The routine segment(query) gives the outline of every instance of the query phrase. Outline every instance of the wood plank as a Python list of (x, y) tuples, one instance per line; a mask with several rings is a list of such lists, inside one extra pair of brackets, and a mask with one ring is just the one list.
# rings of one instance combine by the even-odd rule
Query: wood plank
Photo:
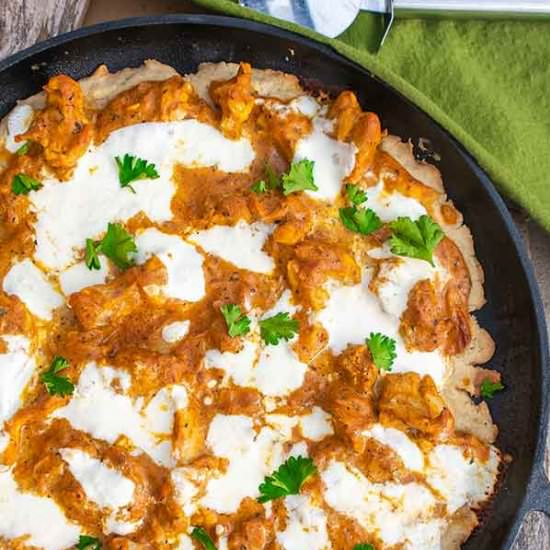
[(25, 48), (49, 37), (78, 28), (82, 23), (88, 7), (89, 0), (1, 0), (0, 5), (0, 59)]

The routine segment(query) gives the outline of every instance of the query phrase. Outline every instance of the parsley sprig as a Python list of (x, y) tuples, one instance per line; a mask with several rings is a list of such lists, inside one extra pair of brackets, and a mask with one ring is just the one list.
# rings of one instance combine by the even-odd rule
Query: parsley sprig
[(297, 162), (293, 162), (288, 173), (282, 176), (282, 187), (284, 195), (288, 195), (296, 192), (308, 190), (317, 191), (319, 187), (314, 183), (313, 170), (315, 162), (307, 159), (303, 159)]
[(134, 256), (137, 251), (137, 247), (133, 236), (125, 230), (121, 224), (113, 223), (109, 223), (107, 231), (104, 237), (100, 241), (86, 240), (85, 259), (86, 266), (91, 270), (99, 270), (101, 266), (98, 254), (102, 253), (113, 261), (118, 268), (124, 270), (130, 267), (134, 264), (135, 260)]
[(260, 335), (266, 344), (277, 345), (280, 339), (289, 340), (299, 331), (299, 324), (298, 320), (290, 318), (289, 313), (285, 312), (280, 312), (273, 316), (262, 320), (259, 322), (260, 330)]
[(33, 178), (23, 173), (19, 173), (14, 176), (12, 180), (12, 192), (17, 195), (26, 195), (33, 191), (39, 190), (43, 186), (40, 182)]
[(433, 252), (438, 243), (443, 239), (444, 234), (440, 226), (427, 215), (423, 215), (418, 220), (414, 221), (407, 217), (399, 217), (395, 221), (391, 222), (390, 227), (393, 233), (390, 242), (391, 252), (394, 254), (424, 260), (434, 266), (433, 257)]
[(58, 395), (62, 396), (71, 395), (74, 391), (74, 384), (67, 378), (58, 374), (61, 371), (69, 367), (68, 361), (64, 358), (60, 356), (55, 356), (48, 370), (40, 375), (40, 379), (44, 384), (48, 393), (51, 395)]
[(395, 340), (380, 333), (371, 333), (366, 341), (368, 347), (375, 365), (380, 370), (384, 370), (391, 371), (396, 355), (396, 344)]
[(101, 550), (101, 542), (97, 538), (85, 535), (80, 535), (78, 543), (76, 546), (76, 550)]
[(218, 550), (208, 534), (203, 528), (199, 527), (195, 527), (191, 533), (191, 537), (201, 544), (205, 550)]
[(145, 160), (126, 153), (122, 159), (118, 156), (115, 156), (115, 160), (117, 164), (119, 173), (119, 181), (122, 188), (126, 187), (134, 193), (135, 193), (135, 189), (132, 187), (131, 182), (141, 179), (156, 179), (160, 177), (153, 163), (149, 163)]
[(504, 385), (500, 381), (494, 382), (490, 378), (485, 378), (482, 382), (480, 386), (480, 395), (485, 399), (489, 398), (493, 398), (496, 393), (501, 391), (504, 389)]
[(241, 311), (240, 307), (234, 304), (226, 304), (220, 307), (220, 310), (223, 316), (227, 326), (229, 336), (234, 337), (245, 335), (250, 331), (250, 319), (246, 316), (241, 314)]
[(281, 187), (281, 179), (270, 165), (266, 164), (264, 172), (264, 179), (258, 181), (251, 186), (251, 190), (256, 193), (261, 194), (268, 192), (268, 191), (277, 189)]
[(367, 195), (361, 188), (354, 184), (346, 184), (346, 195), (352, 206), (339, 208), (339, 217), (345, 227), (351, 231), (362, 234), (367, 235), (377, 230), (383, 225), (378, 215), (372, 209), (359, 206), (367, 201)]
[(30, 142), (29, 141), (25, 141), (15, 152), (15, 154), (19, 156), (22, 156), (28, 153), (29, 151), (29, 146)]
[(290, 495), (298, 494), (302, 486), (310, 477), (317, 473), (317, 469), (312, 459), (299, 456), (297, 457), (291, 457), (284, 463), (270, 476), (265, 477), (264, 481), (259, 488), (260, 493), (259, 502), (263, 503)]
[(373, 545), (366, 543), (368, 544), (356, 544), (353, 549), (354, 550), (375, 550)]

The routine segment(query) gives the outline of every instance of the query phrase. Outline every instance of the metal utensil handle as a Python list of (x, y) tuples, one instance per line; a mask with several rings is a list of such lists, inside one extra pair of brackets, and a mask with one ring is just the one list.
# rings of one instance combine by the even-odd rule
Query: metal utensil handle
[(514, 17), (523, 17), (527, 18), (538, 17), (550, 17), (550, 0), (544, 0), (418, 0), (393, 0), (393, 8), (397, 16), (423, 16), (430, 15), (439, 16), (446, 15), (454, 17), (493, 17), (497, 18)]

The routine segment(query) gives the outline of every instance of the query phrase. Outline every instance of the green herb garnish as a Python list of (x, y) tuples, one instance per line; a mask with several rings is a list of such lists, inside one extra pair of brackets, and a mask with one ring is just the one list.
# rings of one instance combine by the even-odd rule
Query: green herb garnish
[(33, 191), (39, 190), (43, 186), (40, 182), (31, 177), (21, 173), (14, 175), (12, 182), (12, 192), (17, 195), (26, 195)]
[(48, 370), (40, 375), (40, 379), (44, 384), (48, 393), (51, 395), (58, 395), (62, 396), (71, 395), (74, 391), (74, 384), (67, 378), (58, 374), (61, 371), (69, 367), (68, 361), (64, 358), (60, 356), (55, 356)]
[(391, 371), (392, 366), (396, 356), (396, 344), (395, 340), (380, 333), (371, 333), (366, 340), (366, 342), (376, 367), (380, 370), (384, 370)]
[(286, 496), (298, 494), (305, 481), (318, 472), (312, 459), (299, 456), (297, 457), (291, 457), (276, 470), (272, 475), (265, 478), (259, 489), (261, 495), (258, 499), (259, 502), (263, 503)]
[(291, 164), (290, 171), (282, 176), (282, 185), (283, 193), (286, 195), (297, 192), (307, 190), (317, 191), (318, 187), (315, 185), (313, 175), (314, 161), (304, 159)]
[(297, 320), (290, 318), (288, 312), (280, 312), (273, 316), (262, 320), (259, 323), (261, 336), (266, 344), (277, 345), (280, 339), (289, 340), (299, 331), (299, 323)]
[(132, 187), (131, 182), (142, 179), (156, 179), (160, 177), (153, 163), (149, 163), (145, 160), (126, 153), (123, 158), (116, 156), (115, 160), (117, 164), (119, 172), (119, 181), (122, 188), (128, 187), (134, 194), (136, 190)]
[(208, 534), (203, 528), (199, 527), (195, 527), (191, 533), (191, 537), (197, 541), (202, 545), (205, 550), (217, 550), (217, 549), (212, 540)]
[(500, 382), (492, 382), (490, 378), (485, 378), (482, 382), (480, 388), (480, 395), (485, 399), (494, 397), (495, 393), (502, 391), (504, 389), (504, 385)]
[(220, 307), (220, 310), (225, 320), (228, 330), (229, 336), (234, 337), (245, 335), (250, 331), (250, 319), (246, 316), (241, 314), (240, 307), (234, 304), (226, 304)]
[(107, 231), (104, 237), (100, 241), (86, 240), (85, 261), (86, 265), (90, 270), (95, 269), (100, 269), (100, 262), (98, 254), (102, 253), (113, 261), (118, 268), (124, 270), (130, 267), (134, 264), (134, 254), (138, 251), (133, 236), (125, 230), (121, 224), (113, 223), (109, 223)]
[(101, 542), (97, 538), (85, 535), (81, 535), (78, 542), (77, 547), (76, 545), (77, 550), (101, 550)]

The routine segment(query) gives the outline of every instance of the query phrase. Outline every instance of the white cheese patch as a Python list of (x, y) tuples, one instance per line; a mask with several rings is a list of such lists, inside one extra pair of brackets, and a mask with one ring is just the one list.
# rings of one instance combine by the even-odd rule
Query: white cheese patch
[(314, 121), (312, 132), (298, 141), (296, 148), (293, 161), (297, 162), (304, 159), (314, 161), (313, 175), (315, 185), (319, 187), (317, 191), (305, 191), (310, 195), (315, 198), (333, 201), (340, 192), (343, 179), (350, 174), (354, 166), (356, 149), (355, 145), (338, 141), (328, 136), (325, 131), (330, 121), (318, 116)]
[(428, 213), (420, 202), (410, 197), (405, 196), (397, 191), (387, 192), (384, 188), (383, 182), (380, 182), (374, 186), (370, 187), (366, 190), (367, 197), (367, 201), (366, 205), (373, 210), (380, 218), (384, 222), (389, 222), (394, 220), (399, 217), (408, 217), (415, 220)]
[(119, 472), (98, 459), (93, 457), (79, 449), (71, 448), (64, 448), (59, 451), (63, 460), (67, 463), (72, 474), (82, 487), (87, 497), (101, 508), (115, 509), (129, 505), (132, 501), (135, 488), (134, 482), (124, 476)]
[(67, 296), (77, 292), (87, 287), (105, 283), (106, 279), (109, 274), (109, 262), (105, 256), (100, 255), (100, 270), (91, 269), (87, 267), (85, 262), (80, 262), (73, 265), (59, 274), (59, 283), (62, 291)]
[[(5, 432), (1, 430), (0, 431), (0, 454), (1, 454), (5, 451), (9, 444), (10, 440), (10, 436)], [(0, 464), (2, 464), (1, 460)]]
[(272, 259), (263, 249), (266, 241), (275, 226), (257, 222), (250, 225), (241, 219), (235, 226), (214, 226), (206, 230), (193, 233), (188, 239), (200, 246), (207, 252), (216, 255), (240, 268), (260, 273), (270, 273), (274, 267), (274, 263)]
[(179, 341), (183, 339), (187, 334), (189, 330), (190, 322), (191, 321), (186, 320), (182, 321), (176, 321), (164, 326), (162, 330), (162, 337), (166, 343), (174, 343)]
[(15, 137), (26, 132), (30, 126), (34, 113), (32, 107), (26, 104), (19, 104), (7, 115), (6, 124), (7, 133), (5, 137), (4, 147), (11, 153), (15, 153), (23, 144), (23, 142), (16, 142)]
[(307, 95), (303, 95), (293, 99), (288, 103), (282, 103), (278, 101), (271, 101), (267, 102), (261, 101), (268, 105), (269, 109), (281, 116), (285, 117), (294, 113), (301, 114), (310, 118), (316, 117), (320, 109), (320, 104), (312, 97)]
[(389, 427), (385, 427), (380, 424), (375, 424), (370, 428), (362, 433), (365, 436), (374, 439), (378, 442), (392, 449), (401, 459), (405, 467), (410, 470), (417, 471), (422, 471), (424, 467), (424, 457), (418, 446), (403, 432), (394, 428)]
[(263, 481), (265, 476), (271, 474), (283, 461), (282, 435), (270, 428), (264, 427), (258, 433), (254, 430), (252, 418), (241, 415), (223, 415), (219, 414), (214, 417), (210, 425), (207, 438), (207, 443), (214, 455), (226, 458), (229, 462), (226, 472), (217, 478), (211, 479), (208, 483), (205, 496), (200, 501), (202, 505), (219, 513), (227, 514), (236, 512), (242, 499), (246, 497), (255, 498), (259, 496), (259, 486)]
[(163, 287), (162, 292), (169, 297), (186, 301), (199, 301), (205, 294), (205, 281), (202, 267), (203, 258), (192, 245), (186, 242), (178, 236), (164, 233), (154, 228), (150, 228), (139, 234), (136, 238), (136, 245), (138, 250), (136, 259), (138, 264), (143, 264), (153, 255), (157, 256), (162, 262), (166, 268), (167, 274), (167, 284)]
[(448, 511), (452, 513), (463, 505), (474, 506), (483, 501), (493, 492), (498, 472), (499, 456), (497, 451), (491, 447), (489, 459), (486, 463), (464, 456), (464, 450), (457, 446), (441, 444), (435, 447), (428, 456), (429, 466), (427, 470), (427, 482), (446, 499)]
[[(225, 382), (230, 379), (237, 385), (257, 388), (264, 396), (284, 396), (300, 387), (303, 383), (307, 368), (307, 364), (301, 362), (292, 348), (297, 336), (288, 341), (281, 340), (277, 345), (267, 345), (260, 341), (255, 320), (250, 334), (243, 342), (243, 347), (239, 352), (233, 353), (228, 352), (222, 353), (217, 350), (209, 350), (205, 355), (205, 364), (207, 368), (218, 368), (225, 371), (227, 376)], [(290, 291), (285, 291), (271, 310), (262, 315), (261, 320), (283, 312), (288, 312), (291, 317), (298, 308), (290, 303), (291, 295)]]
[(329, 295), (325, 307), (317, 314), (316, 319), (322, 324), (329, 334), (329, 346), (334, 353), (341, 353), (350, 344), (363, 344), (371, 332), (379, 332), (396, 340), (396, 352), (397, 356), (392, 368), (392, 372), (416, 372), (421, 375), (430, 375), (439, 388), (443, 383), (446, 370), (445, 358), (437, 351), (431, 352), (407, 351), (399, 332), (399, 320), (388, 314), (381, 308), (379, 299), (368, 288), (371, 274), (367, 269), (360, 284), (351, 286), (342, 286), (332, 282), (327, 285)]
[(178, 540), (178, 544), (175, 550), (194, 550), (194, 546), (191, 538), (184, 534), (179, 536)]
[[(172, 218), (170, 204), (176, 188), (172, 180), (174, 163), (182, 163), (187, 165), (213, 166), (228, 172), (247, 170), (255, 155), (248, 139), (228, 140), (217, 129), (192, 119), (176, 122), (153, 122), (124, 127), (113, 132), (104, 143), (97, 147), (92, 146), (81, 158), (71, 179), (65, 182), (60, 182), (52, 178), (43, 178), (43, 188), (28, 195), (38, 216), (35, 226), (37, 244), (35, 257), (51, 269), (61, 270), (70, 264), (77, 253), (84, 248), (86, 238), (96, 238), (105, 232), (108, 222), (122, 222), (143, 211), (152, 222), (163, 222)], [(136, 193), (120, 186), (115, 157), (129, 154), (142, 158), (155, 165), (160, 178), (138, 180), (132, 183)], [(59, 205), (71, 205), (60, 209)]]
[(47, 550), (57, 550), (72, 547), (77, 543), (80, 533), (80, 527), (68, 521), (61, 510), (53, 500), (28, 493), (20, 492), (10, 470), (0, 470), (0, 536), (9, 540), (19, 537), (28, 536), (27, 544)]
[(192, 467), (180, 467), (172, 470), (171, 475), (172, 483), (175, 489), (176, 498), (186, 516), (190, 517), (197, 511), (197, 501), (196, 497), (200, 489), (206, 483), (206, 473), (202, 470), (196, 469)]
[(44, 320), (51, 320), (53, 311), (64, 303), (63, 297), (54, 289), (40, 269), (30, 260), (27, 258), (12, 265), (10, 270), (5, 277), (3, 283), (3, 289), (7, 294), (17, 296), (25, 305), (31, 313)]
[(332, 461), (326, 469), (320, 474), (325, 487), (324, 492), (325, 501), (336, 511), (354, 519), (368, 531), (376, 533), (386, 545), (404, 543), (406, 549), (420, 548), (427, 549), (436, 548), (440, 538), (441, 520), (436, 519), (437, 511), (435, 498), (427, 488), (417, 483), (400, 484), (392, 483), (372, 483), (358, 471), (348, 469), (342, 462)]
[(186, 400), (186, 390), (181, 386), (173, 386), (162, 389), (144, 409), (141, 398), (134, 401), (129, 397), (113, 390), (113, 380), (118, 380), (123, 389), (128, 388), (129, 380), (127, 373), (107, 367), (99, 367), (96, 363), (92, 362), (87, 364), (80, 376), (75, 393), (67, 405), (55, 411), (52, 416), (66, 418), (74, 428), (82, 430), (97, 438), (102, 439), (112, 444), (122, 435), (126, 436), (136, 447), (151, 456), (154, 461), (165, 466), (173, 466), (170, 441), (159, 441), (157, 430), (170, 432), (172, 428), (173, 414)]
[(8, 349), (6, 353), (0, 354), (0, 428), (5, 421), (8, 421), (22, 404), (21, 397), (23, 391), (29, 382), (34, 372), (36, 367), (34, 359), (29, 354), (29, 341), (25, 336), (17, 335), (3, 335), (2, 337)]
[(434, 267), (427, 262), (422, 260), (412, 258), (400, 257), (395, 257), (389, 260), (382, 261), (380, 265), (380, 270), (378, 276), (379, 283), (377, 289), (377, 294), (383, 310), (399, 320), (407, 306), (410, 290), (420, 281), (428, 279), (432, 281), (436, 284), (446, 278), (446, 271), (438, 266)]
[(313, 441), (319, 441), (328, 436), (334, 433), (334, 432), (331, 420), (331, 415), (329, 414), (319, 407), (315, 406), (310, 414), (304, 415), (300, 418), (300, 424), (302, 435), (306, 438)]
[(284, 501), (288, 516), (285, 530), (277, 533), (276, 537), (278, 542), (284, 550), (329, 550), (331, 546), (327, 530), (327, 520), (325, 512), (321, 509), (313, 505), (309, 497), (300, 495), (293, 495), (285, 498)]

